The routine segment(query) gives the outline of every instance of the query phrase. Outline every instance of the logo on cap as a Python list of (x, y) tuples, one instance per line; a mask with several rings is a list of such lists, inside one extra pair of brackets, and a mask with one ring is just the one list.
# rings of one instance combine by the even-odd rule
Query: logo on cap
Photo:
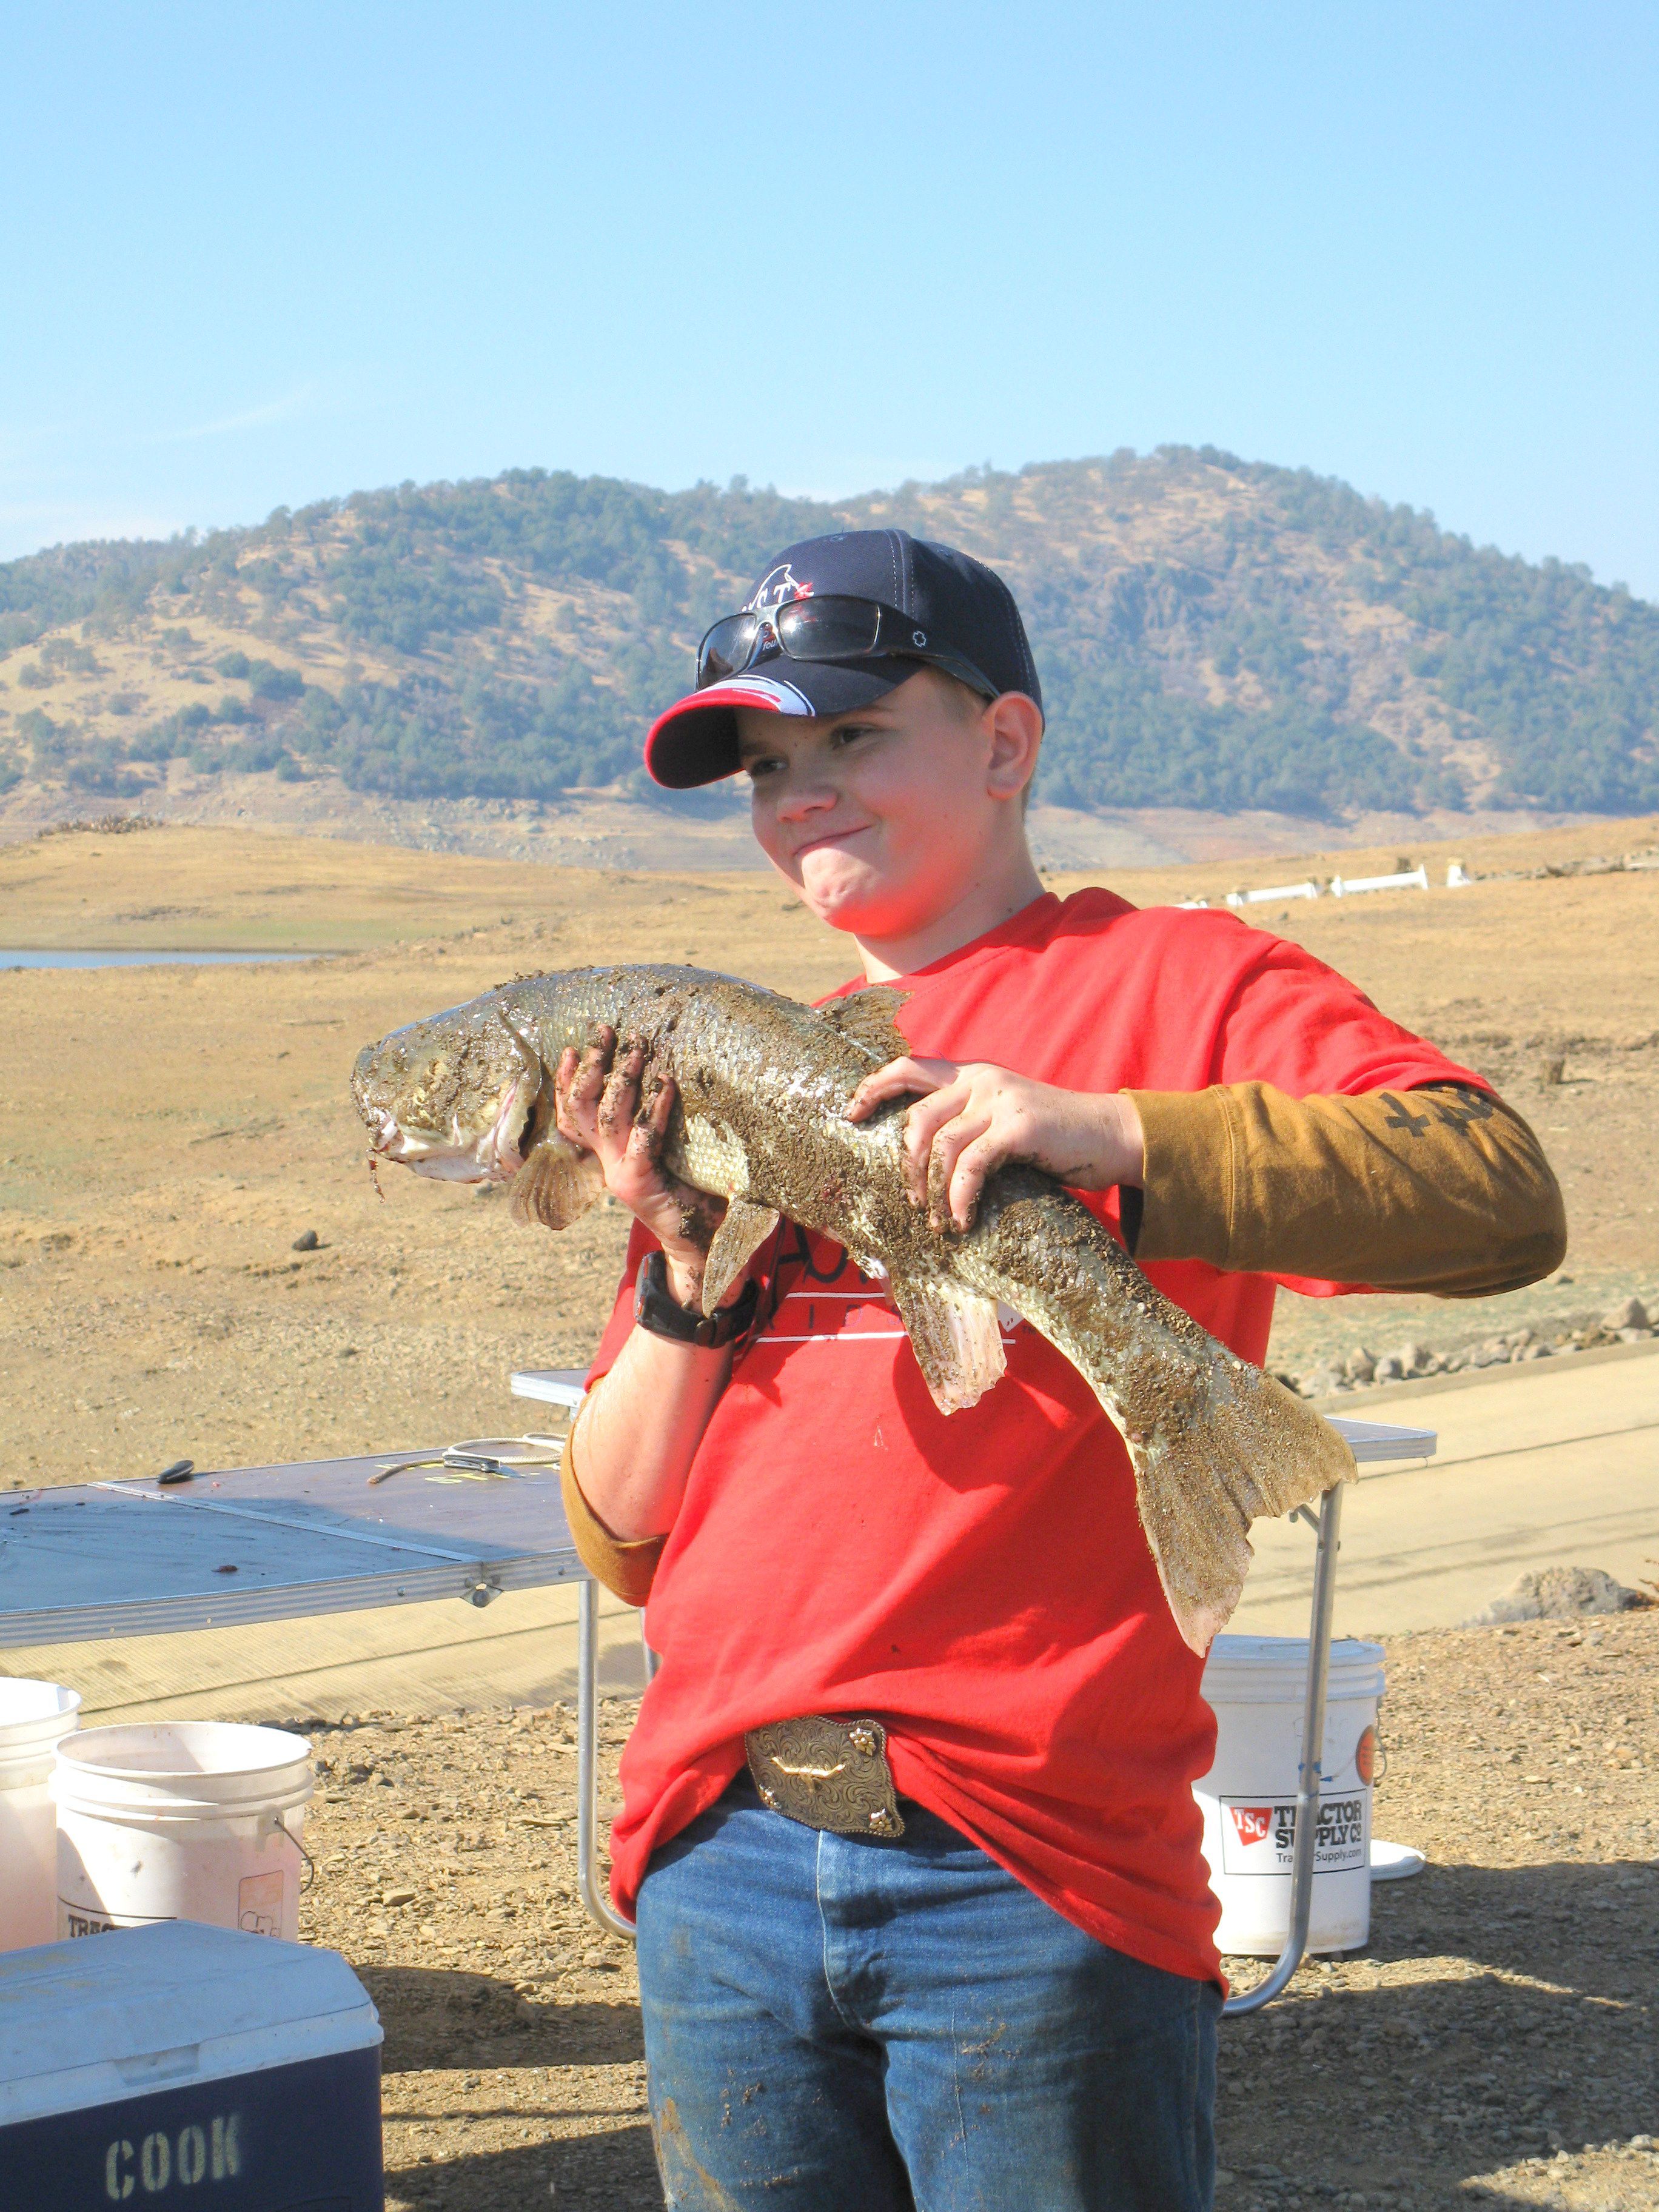
[(814, 589), (811, 581), (802, 582), (794, 577), (791, 564), (786, 562), (768, 573), (744, 611), (752, 611), (781, 605), (794, 599), (811, 596)]

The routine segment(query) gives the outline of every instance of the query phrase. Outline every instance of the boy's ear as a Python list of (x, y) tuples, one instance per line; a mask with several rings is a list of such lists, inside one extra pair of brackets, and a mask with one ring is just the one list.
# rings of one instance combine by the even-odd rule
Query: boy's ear
[(988, 703), (984, 711), (984, 726), (991, 740), (987, 785), (993, 797), (1012, 799), (1026, 788), (1035, 774), (1044, 726), (1041, 708), (1024, 693), (1007, 692)]

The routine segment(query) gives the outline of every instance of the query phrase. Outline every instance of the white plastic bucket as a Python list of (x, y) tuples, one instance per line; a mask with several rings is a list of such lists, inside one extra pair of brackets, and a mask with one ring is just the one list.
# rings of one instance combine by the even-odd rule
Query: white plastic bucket
[(187, 1920), (295, 1941), (304, 1853), (301, 1839), (304, 1806), (313, 1792), (310, 1744), (302, 1737), (272, 1729), (214, 1722), (85, 1729), (59, 1747), (51, 1787), (58, 1806), (57, 1934), (65, 1938), (167, 1920)]
[(60, 1739), (77, 1727), (82, 1698), (77, 1692), (56, 1683), (0, 1676), (0, 1953), (52, 1941), (55, 1929), (54, 1881), (56, 1816), (48, 1784)]
[[(1218, 1719), (1215, 1764), (1194, 1790), (1204, 1821), (1204, 1850), (1222, 1914), (1216, 1941), (1223, 1953), (1274, 1957), (1283, 1949), (1289, 1930), (1291, 1871), (1309, 1650), (1307, 1638), (1225, 1635), (1215, 1638), (1201, 1687)], [(1382, 1648), (1346, 1638), (1332, 1644), (1323, 1746), (1322, 1791), (1308, 1948), (1316, 1953), (1363, 1948), (1369, 1936), (1370, 1822), (1378, 1709), (1385, 1687)]]

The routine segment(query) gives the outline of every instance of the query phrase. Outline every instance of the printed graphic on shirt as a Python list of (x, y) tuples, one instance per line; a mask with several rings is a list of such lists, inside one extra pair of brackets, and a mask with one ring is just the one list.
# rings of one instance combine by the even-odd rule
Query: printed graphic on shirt
[[(756, 1337), (755, 1350), (775, 1344), (837, 1344), (854, 1350), (875, 1341), (903, 1339), (907, 1333), (890, 1297), (884, 1273), (866, 1277), (840, 1246), (793, 1228), (793, 1240), (780, 1261), (779, 1281), (785, 1285), (770, 1317)], [(1003, 1344), (1011, 1345), (1020, 1318), (1006, 1308), (1000, 1309)]]
[[(1222, 1799), (1222, 1871), (1227, 1875), (1283, 1875), (1291, 1872), (1297, 1809), (1295, 1801), (1272, 1802), (1225, 1797)], [(1370, 1792), (1349, 1790), (1322, 1796), (1315, 1841), (1316, 1872), (1343, 1871), (1364, 1867), (1367, 1860)]]

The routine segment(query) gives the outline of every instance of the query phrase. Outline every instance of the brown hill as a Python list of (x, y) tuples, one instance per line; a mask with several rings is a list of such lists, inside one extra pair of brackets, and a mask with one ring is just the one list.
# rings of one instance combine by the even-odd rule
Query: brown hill
[[(99, 797), (214, 815), (233, 778), (259, 779), (234, 804), (289, 815), (309, 784), (313, 812), (331, 815), (343, 791), (355, 808), (532, 805), (580, 812), (584, 792), (639, 798), (638, 741), (647, 714), (684, 685), (702, 628), (736, 602), (760, 560), (798, 534), (888, 521), (963, 543), (1006, 571), (1026, 609), (1050, 715), (1042, 790), (1048, 802), (1092, 820), (1138, 812), (1361, 823), (1478, 813), (1495, 823), (1659, 805), (1659, 611), (1559, 563), (1512, 561), (1327, 479), (1186, 448), (963, 477), (828, 507), (737, 487), (676, 493), (528, 471), (484, 482), (357, 495), (197, 541), (67, 548), (0, 568), (0, 777), (15, 812), (39, 818)], [(730, 822), (730, 793), (678, 801), (679, 819)]]

